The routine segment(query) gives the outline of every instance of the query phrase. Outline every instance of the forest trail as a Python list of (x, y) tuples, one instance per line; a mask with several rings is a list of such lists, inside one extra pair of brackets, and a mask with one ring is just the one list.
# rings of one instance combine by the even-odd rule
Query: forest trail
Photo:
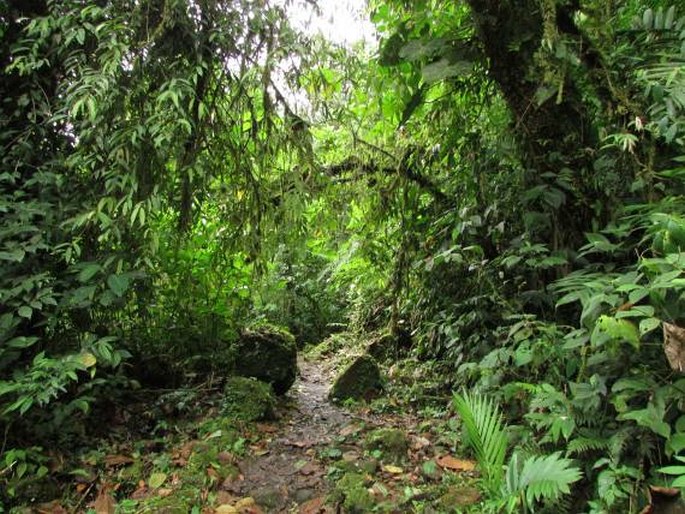
[(345, 410), (332, 404), (327, 397), (330, 382), (330, 378), (321, 364), (300, 360), (298, 378), (289, 393), (279, 421), (273, 424), (261, 424), (260, 429), (266, 433), (262, 448), (255, 449), (252, 456), (239, 463), (240, 475), (238, 479), (223, 486), (227, 492), (244, 497), (252, 497), (259, 506), (267, 512), (303, 512), (310, 513), (327, 511), (323, 505), (327, 491), (326, 466), (318, 457), (336, 438), (350, 429), (354, 417)]
[[(456, 459), (450, 455), (454, 441), (444, 429), (444, 420), (422, 418), (411, 412), (407, 405), (389, 404), (381, 411), (365, 405), (350, 411), (329, 401), (328, 392), (333, 379), (325, 361), (299, 361), (299, 378), (283, 401), (277, 422), (258, 424), (256, 428), (262, 435), (258, 444), (250, 446), (250, 454), (238, 463), (239, 475), (221, 484), (218, 501), (227, 505), (238, 505), (241, 498), (245, 509), (225, 511), (254, 514), (269, 513), (327, 514), (337, 512), (364, 512), (372, 510), (389, 513), (402, 512), (438, 513), (446, 511), (442, 502), (447, 501), (451, 510), (456, 506), (465, 507), (479, 501), (480, 495), (472, 485), (474, 462)], [(220, 506), (215, 512), (222, 513)]]

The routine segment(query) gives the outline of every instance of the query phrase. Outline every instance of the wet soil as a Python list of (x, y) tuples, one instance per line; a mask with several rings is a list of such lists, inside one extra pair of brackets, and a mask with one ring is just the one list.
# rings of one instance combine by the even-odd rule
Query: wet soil
[(327, 511), (323, 504), (328, 488), (326, 477), (326, 465), (319, 456), (353, 421), (352, 415), (344, 409), (330, 403), (327, 397), (331, 378), (321, 365), (303, 360), (299, 362), (300, 375), (284, 400), (283, 409), (278, 412), (281, 418), (276, 424), (262, 424), (260, 429), (267, 433), (263, 447), (254, 449), (254, 455), (239, 464), (240, 474), (238, 479), (224, 485), (223, 489), (237, 496), (252, 497), (264, 511), (273, 513), (306, 512), (310, 513)]

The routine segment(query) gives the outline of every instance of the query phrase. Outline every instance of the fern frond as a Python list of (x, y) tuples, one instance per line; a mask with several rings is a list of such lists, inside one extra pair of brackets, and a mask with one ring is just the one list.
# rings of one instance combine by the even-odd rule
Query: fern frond
[(572, 460), (563, 458), (559, 452), (550, 455), (531, 457), (523, 463), (519, 484), (520, 489), (525, 491), (526, 499), (529, 505), (542, 500), (558, 500), (562, 495), (570, 493), (570, 485), (580, 479), (582, 475), (580, 470), (572, 464)]
[(502, 418), (497, 405), (491, 399), (479, 394), (470, 395), (464, 390), (461, 395), (455, 393), (453, 401), (456, 410), (461, 418), (467, 437), (467, 443), (472, 447), (487, 484), (493, 490), (497, 490), (502, 483), (504, 475), (504, 462), (508, 440), (503, 428)]
[(609, 448), (609, 442), (598, 434), (594, 434), (577, 437), (570, 441), (567, 447), (567, 455), (576, 455), (599, 450), (605, 450)]
[(609, 439), (608, 446), (610, 459), (614, 462), (619, 462), (629, 442), (634, 440), (634, 428), (626, 425), (613, 434)]

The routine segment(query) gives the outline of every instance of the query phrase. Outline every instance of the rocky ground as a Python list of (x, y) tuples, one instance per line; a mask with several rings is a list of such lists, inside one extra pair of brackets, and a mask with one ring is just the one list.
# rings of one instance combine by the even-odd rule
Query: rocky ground
[[(410, 395), (405, 396), (389, 381), (386, 392), (369, 402), (344, 402), (344, 406), (331, 403), (328, 396), (332, 381), (331, 362), (319, 354), (309, 360), (300, 359), (298, 380), (276, 406), (274, 420), (238, 423), (221, 415), (208, 391), (185, 401), (197, 415), (158, 420), (149, 438), (116, 437), (97, 450), (81, 454), (79, 471), (62, 485), (64, 496), (58, 500), (36, 504), (22, 511), (39, 513), (92, 512), (99, 514), (130, 513), (266, 513), (461, 512), (478, 512), (479, 494), (474, 462), (458, 455), (454, 419), (448, 408), (414, 410)], [(416, 382), (416, 377), (405, 377), (405, 382)]]

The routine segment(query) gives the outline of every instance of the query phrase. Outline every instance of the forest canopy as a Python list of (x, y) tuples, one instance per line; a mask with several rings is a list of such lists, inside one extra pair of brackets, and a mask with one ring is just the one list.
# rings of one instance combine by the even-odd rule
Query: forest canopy
[[(685, 488), (685, 8), (656, 0), (419, 0), (368, 0), (368, 15), (378, 34), (378, 46), (337, 44), (292, 26), (288, 12), (300, 2), (267, 0), (0, 0), (0, 431), (0, 507), (28, 502), (34, 482), (62, 480), (50, 462), (49, 447), (68, 453), (102, 435), (97, 422), (137, 391), (158, 391), (196, 385), (215, 375), (227, 379), (240, 367), (239, 342), (262, 326), (291, 332), (300, 350), (343, 330), (358, 341), (382, 338), (385, 353), (441, 376), (442, 394), (451, 395), (471, 444), (483, 436), (478, 413), (493, 414), (490, 437), (497, 440), (496, 421), (516, 428), (510, 440), (472, 450), (483, 470), (484, 507), (494, 512), (640, 512), (649, 486)], [(525, 488), (533, 468), (550, 472), (550, 483)]]

